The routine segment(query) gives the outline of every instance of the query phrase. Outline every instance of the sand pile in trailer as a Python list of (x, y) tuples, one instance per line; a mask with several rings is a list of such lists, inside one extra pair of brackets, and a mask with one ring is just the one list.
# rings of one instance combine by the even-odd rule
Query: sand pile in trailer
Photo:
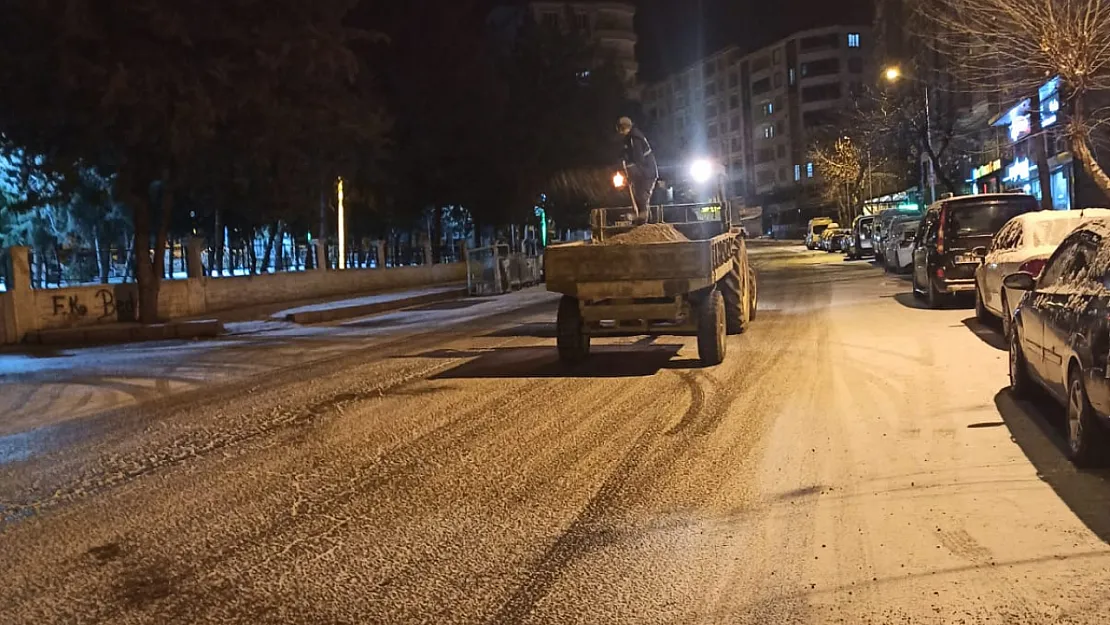
[(635, 228), (628, 232), (609, 238), (607, 242), (613, 244), (640, 244), (687, 241), (688, 238), (670, 224), (645, 224)]

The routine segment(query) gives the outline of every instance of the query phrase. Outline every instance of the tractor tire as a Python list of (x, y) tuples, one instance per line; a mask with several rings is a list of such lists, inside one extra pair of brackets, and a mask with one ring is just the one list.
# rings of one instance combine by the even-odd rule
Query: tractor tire
[(564, 295), (560, 301), (557, 315), (556, 330), (557, 348), (560, 361), (566, 364), (578, 364), (585, 360), (590, 352), (590, 337), (586, 330), (577, 298)]
[(697, 341), (699, 358), (703, 366), (709, 367), (718, 365), (722, 363), (726, 354), (726, 310), (725, 301), (720, 291), (713, 289), (697, 303), (696, 311), (697, 321)]
[(749, 321), (753, 321), (756, 319), (758, 306), (758, 285), (755, 270), (749, 267), (749, 294), (750, 298), (749, 315)]
[(747, 320), (751, 317), (747, 314), (748, 303), (745, 299), (745, 295), (737, 263), (734, 260), (734, 266), (730, 271), (720, 282), (717, 289), (724, 301), (726, 326), (727, 334), (733, 335), (742, 334), (746, 330)]

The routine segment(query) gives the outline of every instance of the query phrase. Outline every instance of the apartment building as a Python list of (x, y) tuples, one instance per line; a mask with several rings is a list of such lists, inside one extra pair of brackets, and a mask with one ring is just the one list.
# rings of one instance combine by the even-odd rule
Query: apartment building
[(679, 167), (698, 157), (710, 157), (726, 166), (734, 195), (743, 195), (746, 160), (744, 156), (746, 129), (742, 107), (742, 95), (740, 69), (741, 51), (734, 46), (711, 55), (657, 83), (645, 86), (642, 90), (646, 120), (643, 125), (649, 129), (649, 135), (664, 167)]
[(799, 32), (761, 49), (744, 54), (737, 46), (724, 49), (669, 77), (643, 88), (645, 114), (663, 160), (679, 162), (698, 156), (711, 156), (726, 166), (733, 194), (778, 211), (794, 208), (813, 208), (818, 199), (813, 187), (820, 175), (805, 157), (818, 132), (826, 132), (864, 91), (866, 83), (875, 79), (870, 28), (862, 26), (833, 26)]
[(638, 97), (639, 93), (637, 82), (638, 64), (636, 58), (637, 36), (634, 27), (635, 5), (629, 2), (580, 0), (572, 2), (549, 1), (528, 1), (527, 6), (533, 19), (540, 23), (565, 29), (573, 28), (586, 34), (597, 48), (599, 56), (605, 60), (612, 61), (623, 74), (632, 97)]

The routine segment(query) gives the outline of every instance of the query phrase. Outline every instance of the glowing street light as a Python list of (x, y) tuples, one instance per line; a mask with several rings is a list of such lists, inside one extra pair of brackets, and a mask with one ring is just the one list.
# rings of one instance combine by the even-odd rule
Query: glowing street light
[(690, 174), (694, 181), (699, 184), (703, 184), (707, 182), (712, 178), (714, 169), (713, 163), (705, 159), (700, 159), (692, 162), (690, 169)]
[(341, 269), (346, 269), (345, 242), (346, 237), (344, 199), (344, 186), (343, 179), (340, 177), (337, 182), (337, 201), (338, 223), (338, 267)]
[(616, 172), (613, 176), (612, 181), (614, 188), (619, 189), (623, 188), (625, 186), (626, 182), (625, 176), (620, 172)]
[(891, 82), (895, 82), (902, 77), (902, 73), (900, 68), (896, 66), (892, 66), (887, 68), (884, 72), (884, 77), (887, 81)]

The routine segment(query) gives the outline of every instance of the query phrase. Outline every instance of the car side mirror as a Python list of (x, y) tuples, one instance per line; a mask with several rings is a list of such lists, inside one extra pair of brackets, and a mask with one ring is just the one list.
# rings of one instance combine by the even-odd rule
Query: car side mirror
[(972, 253), (980, 257), (986, 257), (988, 249), (984, 246), (979, 246), (972, 249)]
[(1003, 283), (1006, 288), (1022, 291), (1030, 291), (1034, 290), (1036, 284), (1036, 280), (1031, 274), (1021, 272), (1009, 275), (1004, 278)]

